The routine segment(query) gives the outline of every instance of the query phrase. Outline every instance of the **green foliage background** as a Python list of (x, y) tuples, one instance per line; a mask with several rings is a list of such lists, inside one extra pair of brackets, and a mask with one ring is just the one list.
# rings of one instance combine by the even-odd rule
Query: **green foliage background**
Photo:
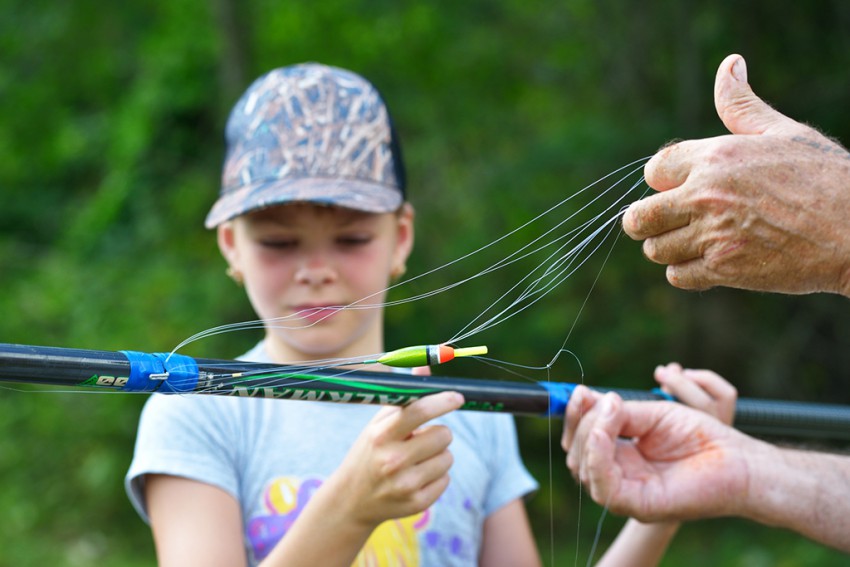
[[(419, 214), (417, 251), (407, 274), (420, 274), (488, 242), (621, 165), (650, 154), (670, 139), (722, 135), (712, 104), (715, 67), (727, 53), (740, 52), (748, 59), (751, 85), (781, 111), (850, 143), (848, 56), (850, 52), (850, 5), (840, 0), (805, 3), (787, 1), (649, 2), (521, 0), (401, 1), (144, 0), (134, 2), (3, 0), (0, 5), (0, 338), (2, 342), (111, 350), (164, 351), (204, 327), (254, 318), (245, 298), (223, 274), (224, 264), (201, 221), (215, 197), (223, 152), (222, 131), (228, 109), (251, 80), (272, 67), (313, 60), (350, 68), (373, 80), (388, 99), (404, 144), (413, 202)], [(578, 316), (567, 347), (581, 360), (587, 384), (649, 388), (653, 366), (670, 360), (717, 370), (737, 384), (742, 396), (847, 402), (850, 327), (845, 299), (827, 296), (781, 297), (724, 290), (688, 294), (666, 286), (662, 269), (643, 260), (639, 245), (623, 237), (612, 254), (582, 314), (577, 315), (599, 267), (581, 270), (540, 304), (486, 335), (495, 357), (534, 366), (548, 363)], [(154, 565), (151, 535), (124, 497), (122, 479), (129, 463), (142, 396), (43, 393), (15, 388), (0, 390), (0, 565)], [(521, 417), (518, 421), (524, 455), (543, 487), (529, 506), (542, 553), (551, 565), (586, 564), (601, 509), (580, 493), (562, 465), (559, 422)], [(674, 544), (665, 565), (840, 565), (847, 558), (796, 536), (737, 520), (721, 519), (689, 523)], [(422, 343), (451, 334), (471, 318), (481, 298), (495, 297), (515, 281), (517, 272), (507, 272), (424, 306), (414, 303), (389, 312), (389, 346)], [(239, 332), (191, 345), (187, 354), (223, 358), (237, 356), (259, 337)], [(460, 363), (451, 372), (502, 378), (487, 367)], [(563, 358), (552, 373), (555, 379), (576, 379), (576, 364)], [(610, 541), (622, 520), (609, 516), (602, 525), (600, 546)]]

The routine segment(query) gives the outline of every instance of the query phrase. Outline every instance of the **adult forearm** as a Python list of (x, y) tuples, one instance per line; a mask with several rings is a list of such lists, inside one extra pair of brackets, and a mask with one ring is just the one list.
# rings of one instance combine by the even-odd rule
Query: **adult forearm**
[(743, 515), (761, 523), (790, 529), (814, 540), (850, 553), (850, 457), (824, 453), (777, 448), (765, 444), (753, 454), (750, 463), (749, 493), (744, 501)]

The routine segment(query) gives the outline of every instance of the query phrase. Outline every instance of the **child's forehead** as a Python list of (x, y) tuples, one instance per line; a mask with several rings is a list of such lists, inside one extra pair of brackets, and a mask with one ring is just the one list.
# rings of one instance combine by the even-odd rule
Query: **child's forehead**
[(242, 216), (245, 221), (252, 225), (265, 225), (294, 226), (311, 225), (318, 220), (327, 223), (343, 226), (358, 223), (376, 221), (387, 213), (372, 213), (332, 206), (321, 205), (310, 203), (291, 203), (258, 210)]

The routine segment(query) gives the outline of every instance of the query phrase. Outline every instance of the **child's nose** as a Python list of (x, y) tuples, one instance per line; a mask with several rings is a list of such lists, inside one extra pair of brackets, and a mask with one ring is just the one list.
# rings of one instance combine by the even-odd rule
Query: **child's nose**
[(296, 283), (314, 286), (333, 282), (336, 276), (334, 269), (328, 261), (319, 255), (311, 255), (302, 262), (295, 274)]

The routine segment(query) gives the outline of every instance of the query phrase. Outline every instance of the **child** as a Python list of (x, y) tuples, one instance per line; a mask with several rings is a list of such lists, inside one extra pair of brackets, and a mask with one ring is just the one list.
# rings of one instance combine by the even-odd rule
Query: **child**
[[(712, 371), (684, 369), (678, 363), (673, 363), (656, 368), (654, 376), (664, 391), (676, 397), (679, 401), (710, 414), (726, 424), (733, 423), (737, 395), (737, 391), (730, 383)], [(596, 566), (600, 567), (617, 567), (625, 565), (632, 567), (653, 567), (658, 565), (679, 527), (679, 522), (643, 523), (631, 517)], [(577, 390), (571, 402), (577, 408), (582, 406), (588, 410), (594, 402), (585, 399), (584, 392)]]
[[(208, 396), (151, 396), (141, 416), (135, 454), (125, 482), (133, 504), (152, 527), (159, 565), (307, 565), (311, 567), (339, 565), (540, 565), (522, 499), (537, 487), (519, 458), (515, 429), (511, 416), (452, 411), (462, 405), (462, 396), (448, 392), (424, 398), (404, 408)], [(381, 304), (390, 281), (402, 274), (414, 240), (413, 209), (405, 200), (405, 181), (399, 146), (385, 104), (373, 86), (356, 74), (318, 64), (305, 64), (274, 70), (255, 81), (234, 107), (226, 127), (227, 151), (221, 195), (206, 219), (207, 228), (217, 228), (218, 242), (232, 278), (243, 286), (256, 313), (266, 321), (264, 340), (242, 358), (250, 361), (288, 363), (370, 355), (384, 351), (382, 308), (341, 309), (363, 297), (369, 305)]]

